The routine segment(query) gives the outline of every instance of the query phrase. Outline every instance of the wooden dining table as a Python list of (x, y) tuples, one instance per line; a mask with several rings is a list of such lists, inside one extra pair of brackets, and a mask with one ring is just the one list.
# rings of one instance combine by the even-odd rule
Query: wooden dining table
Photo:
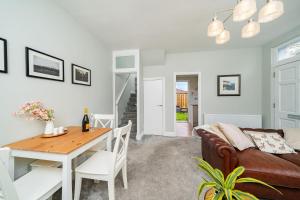
[(62, 162), (62, 200), (72, 200), (72, 159), (73, 159), (97, 144), (107, 139), (107, 150), (111, 152), (112, 134), (112, 129), (108, 128), (96, 128), (87, 132), (82, 132), (81, 127), (75, 126), (68, 127), (68, 132), (64, 135), (48, 138), (44, 138), (40, 135), (22, 140), (11, 144), (5, 145), (5, 147), (9, 147), (11, 150), (11, 154), (9, 164), (9, 171), (12, 178), (14, 181), (14, 158), (17, 157), (46, 160)]

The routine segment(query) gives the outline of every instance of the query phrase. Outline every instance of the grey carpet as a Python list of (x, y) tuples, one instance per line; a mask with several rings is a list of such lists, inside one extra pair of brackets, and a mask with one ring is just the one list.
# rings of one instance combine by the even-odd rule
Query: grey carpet
[[(115, 185), (116, 191), (116, 200), (196, 200), (197, 187), (203, 174), (197, 169), (197, 163), (192, 157), (201, 156), (201, 141), (199, 137), (179, 138), (172, 138), (156, 136), (149, 136), (144, 138), (141, 142), (130, 141), (128, 153), (128, 184), (129, 186), (127, 190), (124, 190), (121, 173), (117, 176)], [(108, 191), (106, 182), (95, 183), (92, 180), (84, 179), (81, 192), (81, 200), (108, 200)]]

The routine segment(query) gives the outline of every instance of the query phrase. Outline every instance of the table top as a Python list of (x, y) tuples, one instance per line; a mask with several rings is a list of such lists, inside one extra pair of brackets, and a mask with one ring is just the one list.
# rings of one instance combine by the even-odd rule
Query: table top
[(56, 137), (48, 138), (42, 138), (40, 135), (22, 140), (11, 144), (5, 145), (5, 146), (15, 150), (33, 151), (38, 152), (56, 153), (61, 154), (68, 154), (84, 145), (101, 136), (107, 133), (113, 129), (109, 128), (96, 128), (91, 131), (82, 133), (81, 127), (73, 126), (69, 126), (67, 134)]

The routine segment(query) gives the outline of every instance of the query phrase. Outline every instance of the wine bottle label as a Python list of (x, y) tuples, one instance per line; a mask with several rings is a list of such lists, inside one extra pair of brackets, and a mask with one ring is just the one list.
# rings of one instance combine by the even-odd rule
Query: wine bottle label
[(86, 124), (86, 130), (88, 130), (90, 126), (89, 124)]

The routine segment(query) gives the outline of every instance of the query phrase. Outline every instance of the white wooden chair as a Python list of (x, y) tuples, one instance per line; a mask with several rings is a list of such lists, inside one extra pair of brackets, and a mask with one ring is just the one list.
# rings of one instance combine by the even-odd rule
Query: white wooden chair
[[(114, 124), (114, 115), (112, 114), (94, 114), (94, 127), (105, 128), (113, 128)], [(88, 151), (96, 152), (100, 150), (104, 150), (105, 148), (106, 143), (101, 143), (96, 145)]]
[(0, 196), (0, 200), (45, 200), (51, 198), (54, 192), (55, 192), (61, 187), (62, 183), (62, 173), (61, 169), (57, 168), (53, 168), (43, 167), (36, 168), (15, 181), (12, 181), (9, 175), (8, 170), (8, 165), (10, 153), (10, 148), (0, 148), (0, 189), (1, 187)]
[(115, 128), (114, 132), (116, 136), (116, 141), (112, 152), (108, 151), (98, 151), (90, 158), (75, 169), (75, 187), (74, 200), (79, 200), (80, 196), (82, 178), (86, 178), (90, 179), (106, 181), (108, 182), (108, 188), (109, 200), (115, 200), (115, 178), (122, 168), (124, 188), (126, 189), (128, 188), (127, 177), (127, 153), (130, 134), (132, 123), (133, 122), (129, 121), (128, 125), (120, 128)]

